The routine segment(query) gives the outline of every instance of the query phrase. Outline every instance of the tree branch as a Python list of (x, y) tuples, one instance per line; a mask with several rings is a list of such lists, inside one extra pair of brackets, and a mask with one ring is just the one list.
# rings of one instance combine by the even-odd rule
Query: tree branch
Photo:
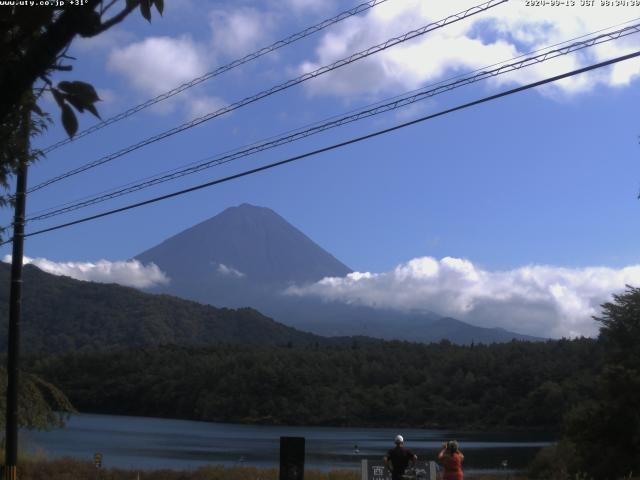
[(132, 2), (127, 2), (127, 6), (119, 13), (108, 20), (101, 23), (101, 25), (93, 32), (89, 35), (83, 35), (81, 36), (89, 38), (99, 34), (109, 29), (115, 25), (121, 22), (134, 10), (139, 6), (140, 0), (136, 0)]

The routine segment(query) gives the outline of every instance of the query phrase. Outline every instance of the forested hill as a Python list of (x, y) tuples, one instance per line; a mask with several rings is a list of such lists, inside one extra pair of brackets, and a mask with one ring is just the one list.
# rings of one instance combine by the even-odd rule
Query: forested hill
[[(26, 265), (24, 271), (23, 301), (21, 331), (22, 349), (28, 352), (52, 353), (172, 344), (205, 346), (220, 343), (240, 343), (254, 345), (311, 345), (317, 342), (323, 343), (330, 340), (285, 326), (252, 309), (220, 309), (165, 295), (154, 295), (114, 284), (101, 284), (48, 274), (31, 265)], [(10, 265), (0, 262), (0, 352), (6, 349)]]
[(151, 416), (212, 421), (298, 425), (337, 425), (483, 428), (539, 428), (553, 431), (559, 428), (563, 414), (590, 395), (601, 363), (600, 347), (594, 339), (579, 339), (529, 343), (517, 341), (490, 345), (456, 346), (445, 341), (430, 345), (390, 342), (363, 345), (356, 342), (348, 347), (319, 347), (307, 348), (227, 346), (204, 348), (167, 347), (138, 349), (101, 354), (80, 354), (34, 359), (24, 365), (61, 388), (80, 412)]

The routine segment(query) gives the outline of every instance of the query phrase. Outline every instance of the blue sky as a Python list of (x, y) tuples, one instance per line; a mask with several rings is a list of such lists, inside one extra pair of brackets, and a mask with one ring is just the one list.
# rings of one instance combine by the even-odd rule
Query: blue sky
[[(498, 325), (529, 333), (560, 335), (594, 334), (591, 316), (611, 292), (640, 279), (638, 196), (640, 185), (638, 104), (640, 100), (640, 61), (634, 59), (612, 68), (485, 104), (293, 164), (137, 210), (27, 239), (26, 256), (48, 260), (51, 272), (91, 271), (90, 261), (122, 262), (184, 229), (241, 202), (270, 207), (356, 271), (370, 275), (317, 286), (306, 293), (339, 300), (374, 297), (384, 304), (385, 292), (408, 287), (401, 273), (410, 269), (416, 298), (388, 296), (388, 306), (422, 307), (445, 290), (452, 295), (441, 311), (485, 325)], [(29, 196), (28, 212), (34, 212), (158, 173), (519, 55), (640, 17), (640, 8), (530, 8), (521, 0), (512, 1), (221, 117)], [(148, 24), (137, 13), (97, 40), (76, 40), (70, 53), (76, 57), (73, 73), (58, 78), (91, 81), (103, 99), (98, 108), (105, 118), (354, 5), (357, 0), (209, 1), (181, 0), (167, 3), (165, 15)], [(394, 36), (472, 6), (475, 2), (388, 0), (370, 11), (205, 83), (151, 109), (59, 149), (29, 171), (30, 186), (123, 147)], [(492, 93), (632, 51), (640, 45), (638, 34), (579, 53), (447, 93), (407, 108), (364, 121), (68, 215), (28, 225), (28, 232), (261, 165), (454, 106)], [(44, 147), (65, 136), (57, 123), (36, 143)], [(514, 320), (503, 319), (515, 308), (531, 312)], [(81, 129), (95, 121), (84, 114)], [(58, 114), (50, 99), (43, 106)], [(553, 322), (539, 320), (550, 311)], [(71, 271), (60, 262), (75, 262)], [(1, 215), (6, 225), (10, 211)], [(466, 263), (442, 261), (449, 257)]]

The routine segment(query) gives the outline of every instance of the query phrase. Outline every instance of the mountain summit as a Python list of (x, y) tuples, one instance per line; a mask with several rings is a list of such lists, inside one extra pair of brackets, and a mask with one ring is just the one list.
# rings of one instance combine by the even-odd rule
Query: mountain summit
[(314, 282), (328, 276), (344, 276), (352, 271), (346, 266), (269, 208), (259, 207), (245, 203), (239, 206), (229, 208), (212, 218), (194, 226), (168, 239), (135, 257), (143, 263), (154, 262), (173, 279), (180, 280), (189, 277), (204, 276), (211, 279), (216, 276), (244, 278), (250, 283), (276, 286)]

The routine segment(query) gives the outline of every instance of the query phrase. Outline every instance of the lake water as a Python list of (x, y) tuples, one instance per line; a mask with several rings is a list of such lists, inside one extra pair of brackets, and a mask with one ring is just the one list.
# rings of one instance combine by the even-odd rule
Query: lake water
[(85, 414), (71, 416), (65, 428), (47, 432), (21, 431), (21, 446), (33, 451), (41, 450), (50, 458), (67, 456), (91, 461), (95, 452), (103, 453), (103, 466), (137, 469), (169, 468), (174, 469), (193, 469), (207, 464), (244, 465), (263, 467), (277, 467), (279, 463), (279, 437), (284, 436), (302, 436), (306, 438), (306, 467), (327, 470), (337, 468), (359, 468), (361, 459), (380, 459), (391, 446), (395, 434), (402, 433), (408, 446), (423, 460), (434, 459), (442, 442), (451, 439), (458, 440), (465, 455), (465, 470), (498, 470), (503, 460), (507, 460), (510, 470), (524, 468), (540, 448), (549, 444), (552, 438), (538, 433), (487, 433), (467, 431), (445, 431), (412, 429), (261, 426), (201, 422), (165, 419)]

